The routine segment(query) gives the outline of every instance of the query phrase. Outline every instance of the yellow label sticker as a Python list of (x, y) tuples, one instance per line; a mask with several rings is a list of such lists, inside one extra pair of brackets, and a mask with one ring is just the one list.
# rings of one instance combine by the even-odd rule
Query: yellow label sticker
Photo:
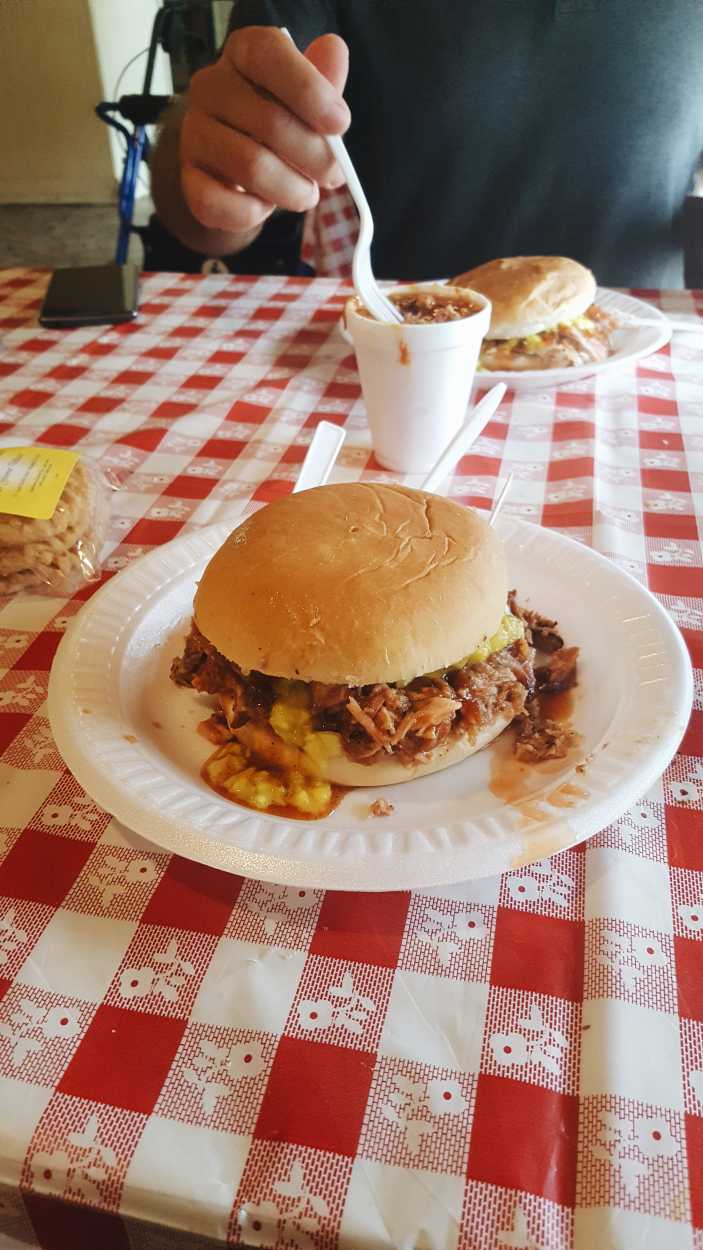
[(42, 447), (30, 446), (4, 448), (0, 449), (0, 512), (43, 520), (52, 517), (70, 474), (79, 458), (78, 453)]

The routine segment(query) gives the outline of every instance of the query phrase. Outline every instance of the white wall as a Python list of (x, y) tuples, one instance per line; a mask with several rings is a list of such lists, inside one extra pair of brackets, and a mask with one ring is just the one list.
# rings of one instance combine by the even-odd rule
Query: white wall
[[(121, 163), (121, 150), (94, 112), (95, 103), (112, 96), (120, 72), (130, 57), (147, 47), (157, 0), (0, 0), (0, 203), (106, 203), (114, 200)], [(153, 90), (162, 95), (170, 92), (170, 69), (166, 56), (159, 51)], [(122, 94), (141, 88), (145, 60), (142, 56), (125, 76), (120, 89)]]

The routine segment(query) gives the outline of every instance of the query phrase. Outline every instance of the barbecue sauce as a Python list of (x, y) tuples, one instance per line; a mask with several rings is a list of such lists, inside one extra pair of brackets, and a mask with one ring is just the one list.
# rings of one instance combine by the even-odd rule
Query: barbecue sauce
[[(537, 798), (533, 804), (528, 801), (534, 793), (535, 768), (538, 767), (543, 775), (560, 772), (563, 766), (563, 759), (549, 760), (537, 764), (519, 760), (512, 753), (506, 757), (498, 750), (492, 753), (489, 791), (497, 798), (509, 805), (517, 805), (523, 814), (526, 824), (543, 821), (549, 818), (547, 812), (542, 812)], [(574, 706), (574, 687), (557, 693), (538, 695), (543, 718), (567, 724), (571, 719)]]
[(540, 705), (544, 718), (564, 723), (570, 721), (574, 710), (574, 687), (565, 690), (549, 694), (539, 694)]

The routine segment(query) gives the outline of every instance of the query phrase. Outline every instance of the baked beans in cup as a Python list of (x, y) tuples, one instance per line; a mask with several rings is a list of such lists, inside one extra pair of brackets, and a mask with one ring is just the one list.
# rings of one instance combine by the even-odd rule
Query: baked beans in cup
[(403, 314), (403, 323), (381, 322), (372, 317), (355, 296), (346, 302), (344, 320), (354, 345), (374, 453), (382, 467), (404, 474), (426, 474), (465, 421), (481, 345), (490, 324), (491, 304), (484, 296), (469, 289), (437, 284), (416, 284), (397, 287), (387, 293)]
[[(432, 324), (460, 319), (480, 312), (483, 306), (470, 299), (457, 297), (451, 294), (446, 295), (430, 290), (416, 289), (408, 292), (402, 291), (390, 293), (389, 297), (401, 313), (406, 324)], [(357, 299), (356, 304), (357, 312), (371, 319), (374, 315)]]

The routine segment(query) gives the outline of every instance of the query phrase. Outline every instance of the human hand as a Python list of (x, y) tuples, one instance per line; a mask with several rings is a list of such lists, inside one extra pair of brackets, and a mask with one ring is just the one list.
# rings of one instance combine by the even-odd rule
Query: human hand
[(342, 95), (348, 68), (348, 50), (343, 40), (332, 34), (316, 38), (303, 55), (283, 32), (274, 27), (246, 27), (231, 34), (217, 62), (193, 75), (181, 132), (180, 146), (182, 194), (191, 213), (203, 226), (237, 235), (256, 230), (276, 207), (301, 212), (313, 207), (319, 199), (319, 188), (339, 186), (343, 180), (323, 136), (345, 132), (351, 117)]

